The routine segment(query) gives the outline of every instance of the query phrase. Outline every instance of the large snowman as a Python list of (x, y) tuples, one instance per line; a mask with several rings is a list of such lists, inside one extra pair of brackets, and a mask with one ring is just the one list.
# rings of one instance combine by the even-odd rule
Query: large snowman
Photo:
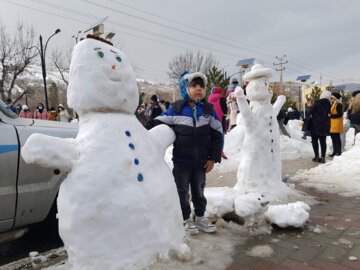
[(280, 143), (280, 136), (277, 116), (281, 108), (286, 100), (285, 96), (279, 96), (273, 106), (271, 103), (272, 93), (269, 89), (268, 79), (272, 76), (273, 71), (269, 68), (265, 68), (260, 64), (255, 64), (248, 73), (244, 75), (243, 80), (249, 82), (246, 89), (247, 95), (244, 95), (244, 90), (240, 87), (236, 88), (235, 93), (240, 111), (240, 117), (239, 121), (244, 131), (244, 137), (242, 143), (240, 156), (241, 160), (238, 169), (237, 178), (237, 182), (234, 188), (242, 193), (258, 193), (268, 195), (268, 199), (272, 199), (292, 192), (282, 181), (281, 172)]
[(185, 248), (182, 244), (184, 236), (180, 205), (173, 177), (163, 158), (166, 149), (176, 138), (169, 126), (161, 125), (148, 132), (133, 115), (139, 99), (136, 79), (129, 60), (121, 51), (110, 45), (98, 40), (87, 38), (76, 45), (72, 55), (69, 84), (67, 95), (69, 106), (78, 112), (80, 119), (78, 136), (74, 139), (63, 139), (37, 134), (32, 135), (22, 149), (22, 155), (25, 161), (70, 172), (61, 185), (58, 197), (59, 230), (69, 257), (70, 268), (78, 270), (144, 269), (158, 257), (167, 256), (171, 249)]

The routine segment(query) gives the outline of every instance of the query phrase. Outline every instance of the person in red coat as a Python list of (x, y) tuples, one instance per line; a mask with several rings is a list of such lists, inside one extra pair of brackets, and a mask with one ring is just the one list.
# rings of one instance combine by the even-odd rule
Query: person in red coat
[(49, 119), (49, 115), (46, 109), (45, 109), (43, 104), (41, 103), (39, 103), (35, 112), (34, 111), (34, 115), (33, 118), (36, 119), (48, 120)]
[[(223, 89), (220, 87), (213, 87), (209, 96), (208, 97), (208, 103), (211, 103), (214, 107), (215, 112), (217, 115), (222, 124), (223, 130), (225, 135), (226, 129), (226, 122), (227, 106), (226, 99), (223, 94)], [(222, 152), (221, 154), (222, 158), (227, 159), (226, 155)]]
[(22, 110), (19, 115), (20, 118), (27, 118), (32, 119), (33, 116), (27, 105), (23, 105), (22, 108)]

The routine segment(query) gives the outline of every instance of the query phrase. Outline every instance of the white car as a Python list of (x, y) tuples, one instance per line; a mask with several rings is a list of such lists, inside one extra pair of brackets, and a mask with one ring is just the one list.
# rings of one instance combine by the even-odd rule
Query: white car
[(1, 241), (1, 233), (13, 231), (31, 224), (43, 221), (48, 215), (52, 207), (56, 205), (56, 199), (60, 184), (65, 177), (65, 173), (31, 164), (26, 164), (22, 158), (20, 152), (22, 147), (30, 135), (34, 133), (39, 133), (66, 138), (75, 138), (78, 131), (78, 124), (51, 121), (20, 118), (15, 114), (8, 110), (3, 102), (0, 100), (0, 243)]

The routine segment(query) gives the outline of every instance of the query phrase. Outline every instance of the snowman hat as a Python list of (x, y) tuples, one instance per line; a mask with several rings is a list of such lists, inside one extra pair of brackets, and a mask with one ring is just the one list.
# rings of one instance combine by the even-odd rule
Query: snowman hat
[(265, 68), (260, 64), (254, 64), (256, 65), (252, 66), (251, 71), (247, 72), (243, 77), (244, 82), (245, 81), (249, 81), (254, 80), (259, 78), (264, 77), (267, 79), (271, 78), (273, 74), (273, 70), (270, 68)]

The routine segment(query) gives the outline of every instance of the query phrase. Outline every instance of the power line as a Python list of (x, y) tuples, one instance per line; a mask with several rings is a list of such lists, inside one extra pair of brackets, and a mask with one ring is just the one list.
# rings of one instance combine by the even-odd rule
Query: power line
[[(124, 3), (120, 1), (116, 0), (110, 0), (113, 2), (119, 5), (121, 5), (134, 10), (142, 12), (149, 15), (175, 23), (204, 33), (214, 36), (214, 35), (237, 43), (241, 43), (247, 46), (249, 46), (253, 48), (257, 48), (263, 51), (266, 51), (272, 54), (277, 54), (277, 52), (259, 47), (251, 44), (247, 44), (238, 40), (237, 40), (212, 32), (190, 25), (181, 22), (167, 17), (161, 16), (157, 14), (141, 9), (135, 7)], [(336, 78), (336, 77), (326, 72), (322, 72), (315, 67), (311, 68), (305, 67), (302, 65), (294, 63), (291, 64), (296, 65), (304, 68), (307, 69), (311, 69), (314, 71), (320, 71), (320, 73), (328, 74), (328, 76), (326, 77), (332, 78)], [(294, 57), (289, 56), (290, 59), (293, 59), (298, 60)], [(310, 65), (307, 66), (311, 67)]]
[[(225, 58), (230, 59), (236, 61), (239, 56), (238, 54), (229, 53), (229, 52), (211, 48), (212, 47), (200, 46), (197, 44), (168, 36), (145, 30), (129, 25), (123, 23), (119, 23), (115, 21), (111, 20), (108, 20), (109, 23), (117, 26), (124, 27), (138, 31), (143, 33), (152, 35), (167, 39), (174, 41), (183, 43), (188, 44), (197, 48), (204, 48), (207, 50), (220, 52), (220, 53), (228, 55), (232, 57), (236, 57), (237, 58), (222, 57)], [(44, 1), (38, 0), (28, 0), (34, 2), (35, 2), (41, 5), (45, 5), (57, 9), (74, 14), (79, 15), (79, 14), (86, 17), (94, 18), (98, 19), (98, 18), (92, 15), (82, 12), (67, 8), (63, 7), (59, 5), (48, 3)]]
[[(192, 43), (181, 40), (152, 32), (147, 31), (134, 27), (124, 24), (119, 23), (115, 21), (109, 21), (110, 23), (118, 26), (125, 27), (141, 32), (152, 35), (178, 42), (189, 44), (197, 48), (201, 47), (197, 44)], [(85, 16), (90, 18), (94, 18), (99, 19), (95, 16), (80, 11), (74, 10), (40, 0), (36, 1), (37, 0), (29, 0), (35, 2), (41, 5), (45, 5), (65, 12), (69, 12), (73, 14)], [(11, 4), (20, 6), (41, 12), (64, 18), (70, 20), (88, 24), (90, 23), (86, 22), (67, 17), (37, 9), (28, 7), (20, 4), (16, 4), (5, 0), (0, 0)], [(180, 46), (167, 43), (157, 40), (121, 31), (117, 30), (120, 33), (127, 35), (133, 36), (144, 39), (167, 45), (168, 46), (186, 49), (188, 49)], [(229, 55), (232, 57), (238, 57), (240, 56), (231, 53), (213, 49), (209, 47), (205, 47), (207, 50), (220, 52)], [(226, 57), (222, 56), (221, 58), (226, 58), (231, 60), (235, 60), (234, 58)], [(289, 63), (296, 65), (301, 67), (301, 65), (293, 63)], [(330, 78), (335, 78), (332, 76), (327, 76)], [(83, 0), (85, 2), (92, 2)], [(307, 67), (304, 68), (308, 69)], [(220, 43), (223, 44), (225, 43)], [(241, 48), (243, 47), (238, 47)], [(339, 80), (341, 79), (336, 79)]]
[(92, 5), (118, 13), (150, 23), (166, 28), (183, 33), (193, 36), (195, 35), (197, 37), (210, 41), (223, 45), (247, 51), (258, 52), (256, 53), (267, 55), (272, 57), (272, 55), (257, 51), (258, 50), (244, 48), (244, 47), (226, 43), (218, 40), (216, 39), (211, 38), (192, 32), (184, 30), (155, 21), (142, 17), (120, 10), (112, 8), (109, 7), (104, 5), (93, 2), (89, 0), (80, 0), (82, 1)]

